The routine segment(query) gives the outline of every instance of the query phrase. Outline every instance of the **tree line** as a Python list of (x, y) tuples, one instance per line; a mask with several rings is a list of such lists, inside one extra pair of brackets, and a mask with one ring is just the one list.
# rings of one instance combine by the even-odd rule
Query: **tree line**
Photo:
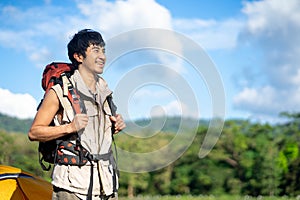
[[(208, 194), (219, 195), (226, 194), (259, 196), (257, 195), (278, 196), (295, 196), (300, 195), (300, 173), (299, 169), (300, 165), (299, 145), (300, 133), (300, 115), (286, 113), (285, 116), (288, 120), (283, 124), (267, 124), (257, 123), (246, 120), (226, 120), (221, 134), (215, 146), (205, 158), (198, 158), (199, 149), (207, 132), (208, 128), (207, 124), (202, 124), (198, 127), (196, 135), (189, 147), (180, 158), (163, 168), (152, 172), (134, 173), (120, 172), (120, 187), (119, 194), (131, 196), (140, 195), (182, 195), (189, 194), (193, 195)], [(45, 173), (38, 164), (37, 143), (28, 142), (27, 135), (18, 133), (13, 133), (2, 130), (0, 133), (0, 164), (15, 166), (50, 180), (50, 172)], [(148, 152), (166, 144), (174, 138), (175, 132), (164, 131), (159, 133), (154, 137), (150, 137), (147, 139), (141, 139), (132, 137), (126, 134), (120, 134), (115, 138), (116, 144), (119, 148), (126, 149), (130, 151)], [(189, 129), (186, 129), (186, 134), (188, 134)], [(126, 157), (119, 160), (126, 160)]]

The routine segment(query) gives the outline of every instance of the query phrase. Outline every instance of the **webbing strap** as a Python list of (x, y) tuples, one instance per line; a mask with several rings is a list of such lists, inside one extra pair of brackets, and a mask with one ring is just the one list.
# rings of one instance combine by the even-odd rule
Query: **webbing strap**
[[(119, 176), (118, 161), (118, 154), (115, 141), (114, 137), (115, 129), (115, 122), (112, 122), (111, 131), (112, 133), (111, 134), (114, 147), (115, 151), (116, 158), (115, 175)], [(112, 99), (112, 95), (110, 95), (107, 97), (107, 101), (111, 111), (112, 115), (112, 116), (116, 116), (116, 114), (117, 108)], [(114, 177), (114, 190), (116, 190), (116, 177)]]
[[(69, 100), (66, 96), (63, 95), (63, 91), (61, 86), (59, 84), (55, 85), (52, 88), (56, 93), (62, 106), (66, 113), (66, 116), (63, 117), (67, 117), (67, 119), (71, 122), (73, 120), (74, 116), (74, 114), (72, 106)], [(61, 124), (57, 121), (56, 116), (54, 120), (55, 124), (55, 125), (59, 125)]]
[(72, 105), (74, 112), (74, 114), (86, 113), (86, 109), (84, 104), (80, 98), (77, 91), (73, 86), (71, 82), (68, 77), (67, 77), (65, 73), (62, 73), (61, 75), (63, 83), (63, 95), (68, 97), (68, 98)]
[(109, 152), (104, 154), (91, 154), (89, 155), (91, 160), (94, 161), (105, 160), (103, 161), (107, 160), (111, 160), (110, 159), (112, 155), (112, 151)]
[(92, 196), (93, 184), (94, 171), (94, 167), (92, 162), (90, 160), (91, 166), (91, 171), (90, 182), (88, 190), (88, 193), (87, 200), (92, 200)]

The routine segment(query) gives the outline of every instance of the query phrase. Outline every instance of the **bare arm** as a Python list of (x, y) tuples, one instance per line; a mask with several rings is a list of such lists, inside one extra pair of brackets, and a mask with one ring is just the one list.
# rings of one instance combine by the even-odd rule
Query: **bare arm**
[(47, 141), (58, 138), (77, 131), (83, 128), (87, 125), (88, 117), (84, 114), (79, 114), (74, 117), (73, 121), (69, 124), (62, 125), (58, 126), (49, 126), (60, 107), (59, 99), (56, 94), (53, 90), (49, 90), (49, 91), (45, 97), (42, 104), (37, 113), (28, 134), (29, 139), (32, 141), (43, 141), (41, 142)]

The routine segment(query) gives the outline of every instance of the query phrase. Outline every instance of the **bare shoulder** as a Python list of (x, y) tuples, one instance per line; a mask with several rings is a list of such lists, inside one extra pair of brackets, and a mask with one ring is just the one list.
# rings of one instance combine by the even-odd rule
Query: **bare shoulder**
[(42, 107), (43, 105), (43, 104), (50, 105), (52, 104), (55, 105), (59, 106), (59, 100), (56, 93), (53, 89), (50, 89), (46, 94), (43, 100)]
[(60, 105), (59, 100), (54, 90), (50, 89), (45, 96), (41, 105), (36, 115), (35, 120), (42, 124), (46, 124), (50, 123), (59, 110), (60, 109)]

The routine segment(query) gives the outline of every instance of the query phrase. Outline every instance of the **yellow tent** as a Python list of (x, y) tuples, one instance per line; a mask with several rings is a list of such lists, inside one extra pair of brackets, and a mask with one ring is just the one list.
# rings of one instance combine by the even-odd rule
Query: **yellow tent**
[(16, 200), (50, 200), (52, 196), (52, 184), (38, 177), (26, 172), (22, 171), (21, 169), (8, 166), (0, 165), (0, 200), (11, 200), (9, 199)]

